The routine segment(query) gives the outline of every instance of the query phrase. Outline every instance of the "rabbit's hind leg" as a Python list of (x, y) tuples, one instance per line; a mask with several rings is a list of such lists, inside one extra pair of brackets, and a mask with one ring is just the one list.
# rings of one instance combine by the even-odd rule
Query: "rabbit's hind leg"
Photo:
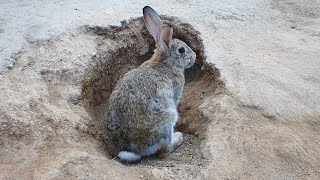
[(163, 158), (167, 156), (174, 151), (175, 151), (176, 148), (181, 145), (182, 141), (183, 141), (183, 137), (181, 132), (174, 132), (174, 130), (173, 126), (170, 134), (170, 138), (167, 138), (171, 140), (166, 143), (162, 144), (162, 145), (159, 149), (157, 153), (160, 158)]
[(172, 124), (170, 123), (167, 124), (167, 125), (163, 127), (162, 131), (160, 132), (162, 137), (155, 143), (154, 143), (151, 145), (140, 154), (143, 156), (149, 156), (154, 154), (157, 153), (157, 155), (161, 158), (163, 158), (167, 156), (172, 152), (179, 146), (180, 146), (183, 140), (183, 137), (181, 132), (174, 132), (174, 128)]
[(145, 156), (149, 156), (152, 155), (156, 153), (161, 149), (167, 144), (170, 144), (170, 140), (172, 139), (165, 138), (161, 138), (159, 141), (151, 145), (142, 152), (141, 155), (147, 157)]
[(172, 142), (172, 138), (173, 128), (171, 123), (168, 123), (166, 124), (160, 128), (157, 129), (156, 134), (155, 136), (159, 138), (159, 139), (156, 140), (151, 144), (141, 153), (143, 157), (144, 156), (148, 156), (152, 155), (156, 153), (161, 157), (164, 157), (168, 155), (172, 150), (172, 145), (171, 147)]
[(171, 144), (173, 149), (171, 150), (173, 151), (179, 146), (180, 146), (183, 141), (183, 136), (181, 132), (176, 132), (172, 133), (172, 135)]

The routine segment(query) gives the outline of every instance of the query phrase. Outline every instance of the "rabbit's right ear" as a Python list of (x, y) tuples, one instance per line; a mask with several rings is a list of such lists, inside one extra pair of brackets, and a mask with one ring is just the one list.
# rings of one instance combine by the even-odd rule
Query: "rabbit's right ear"
[(158, 13), (155, 10), (148, 6), (145, 6), (143, 9), (143, 14), (145, 23), (147, 28), (149, 32), (153, 37), (157, 44), (159, 41), (161, 30), (162, 22), (160, 18)]
[(161, 27), (161, 31), (159, 40), (159, 44), (160, 50), (164, 52), (168, 51), (169, 45), (172, 39), (173, 31), (173, 30), (172, 26), (167, 24), (163, 24)]

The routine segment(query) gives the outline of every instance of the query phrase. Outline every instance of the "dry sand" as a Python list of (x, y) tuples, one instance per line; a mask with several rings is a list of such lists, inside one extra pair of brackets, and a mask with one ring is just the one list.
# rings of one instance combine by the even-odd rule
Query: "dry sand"
[[(38, 1), (0, 1), (0, 179), (320, 179), (320, 0), (302, 0), (192, 1), (118, 1), (98, 0), (83, 2), (72, 0)], [(175, 26), (175, 36), (184, 40), (197, 52), (197, 67), (187, 72), (187, 84), (180, 108), (181, 118), (177, 128), (185, 133), (185, 140), (182, 146), (174, 153), (163, 159), (152, 157), (143, 159), (141, 163), (132, 165), (122, 164), (108, 153), (108, 141), (104, 139), (101, 122), (101, 110), (114, 84), (123, 73), (137, 66), (151, 55), (154, 44), (139, 19), (128, 20), (142, 16), (142, 8), (149, 4)]]

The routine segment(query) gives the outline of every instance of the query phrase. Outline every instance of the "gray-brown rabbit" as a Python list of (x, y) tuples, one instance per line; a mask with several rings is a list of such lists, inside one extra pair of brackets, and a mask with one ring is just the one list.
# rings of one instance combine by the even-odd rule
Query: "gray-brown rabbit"
[(148, 30), (153, 37), (156, 43), (156, 48), (154, 54), (151, 59), (145, 62), (139, 67), (128, 72), (118, 82), (109, 99), (109, 107), (107, 117), (105, 122), (107, 133), (112, 142), (121, 161), (128, 162), (134, 162), (139, 161), (141, 157), (148, 156), (156, 153), (161, 157), (168, 155), (178, 147), (183, 141), (182, 133), (173, 131), (178, 119), (178, 112), (177, 107), (183, 92), (185, 79), (184, 74), (184, 70), (192, 66), (196, 60), (196, 55), (190, 47), (182, 41), (177, 39), (172, 39), (173, 29), (170, 25), (163, 24), (157, 12), (147, 5), (143, 10), (144, 20)]

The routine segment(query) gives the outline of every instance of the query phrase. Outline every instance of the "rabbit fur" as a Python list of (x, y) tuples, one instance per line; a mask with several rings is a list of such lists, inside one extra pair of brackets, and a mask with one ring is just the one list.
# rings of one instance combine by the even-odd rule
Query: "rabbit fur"
[(178, 119), (178, 112), (177, 108), (182, 95), (185, 81), (184, 70), (192, 66), (196, 60), (196, 55), (190, 47), (182, 41), (177, 39), (172, 39), (173, 29), (169, 24), (163, 24), (157, 12), (147, 5), (143, 10), (144, 20), (148, 30), (153, 37), (156, 43), (156, 48), (151, 59), (145, 62), (139, 67), (128, 72), (118, 81), (109, 99), (109, 105), (105, 122), (107, 133), (112, 142), (121, 161), (130, 163), (139, 161), (143, 157), (152, 155), (156, 153), (161, 157), (165, 157), (177, 148), (183, 141), (182, 133), (173, 131)]

